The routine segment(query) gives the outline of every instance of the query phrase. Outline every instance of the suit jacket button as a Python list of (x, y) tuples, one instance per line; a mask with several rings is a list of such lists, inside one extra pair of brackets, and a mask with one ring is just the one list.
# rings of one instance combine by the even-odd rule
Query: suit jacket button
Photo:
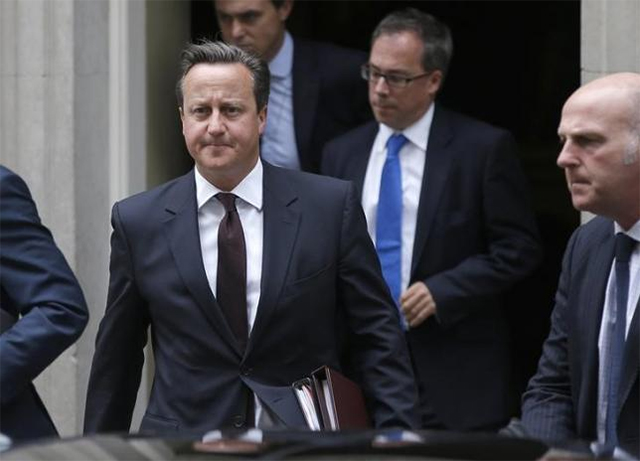
[(233, 417), (233, 426), (236, 428), (241, 428), (244, 426), (245, 422), (244, 417), (240, 415), (237, 415)]
[(242, 368), (241, 373), (243, 376), (249, 376), (251, 374), (252, 370), (252, 368), (246, 367), (244, 368)]

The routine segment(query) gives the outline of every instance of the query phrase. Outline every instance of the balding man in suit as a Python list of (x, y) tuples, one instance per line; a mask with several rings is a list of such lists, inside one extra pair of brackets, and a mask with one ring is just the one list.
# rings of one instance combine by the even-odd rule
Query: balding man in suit
[(637, 459), (640, 454), (640, 411), (639, 388), (640, 341), (638, 313), (640, 294), (640, 126), (640, 73), (621, 73), (599, 78), (579, 88), (565, 103), (558, 132), (563, 147), (556, 162), (564, 171), (574, 207), (598, 215), (575, 231), (567, 246), (551, 319), (551, 330), (545, 343), (537, 372), (530, 381), (522, 402), (522, 422), (530, 435), (552, 442), (566, 443), (573, 440), (594, 441), (591, 448), (598, 456), (617, 457), (623, 450)]

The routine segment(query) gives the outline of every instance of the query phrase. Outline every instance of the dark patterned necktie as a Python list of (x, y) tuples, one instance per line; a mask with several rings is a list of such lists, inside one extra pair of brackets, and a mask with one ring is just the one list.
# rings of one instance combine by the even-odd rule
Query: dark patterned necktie
[(246, 293), (246, 251), (244, 234), (235, 203), (236, 195), (228, 193), (219, 193), (215, 196), (225, 208), (225, 215), (220, 224), (218, 234), (217, 299), (226, 319), (243, 352), (246, 348), (248, 333), (248, 327)]
[(605, 445), (607, 454), (612, 454), (614, 449), (618, 445), (617, 434), (617, 418), (619, 407), (618, 395), (624, 348), (625, 341), (626, 319), (629, 285), (629, 263), (631, 254), (637, 242), (624, 233), (617, 233), (615, 244), (615, 263), (616, 297), (614, 318), (615, 322), (610, 337), (609, 378), (609, 384), (605, 428)]

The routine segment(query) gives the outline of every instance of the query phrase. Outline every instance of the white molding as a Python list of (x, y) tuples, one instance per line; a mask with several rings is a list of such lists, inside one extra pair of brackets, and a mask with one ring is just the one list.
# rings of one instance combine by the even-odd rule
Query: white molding
[[(611, 73), (625, 71), (640, 72), (640, 0), (582, 0), (581, 5), (581, 82), (584, 84)], [(590, 212), (580, 212), (581, 223), (586, 223), (595, 216)]]
[(146, 188), (146, 65), (145, 1), (109, 0), (109, 198), (111, 203)]
[(129, 128), (129, 113), (127, 103), (129, 90), (128, 73), (129, 39), (128, 20), (129, 16), (127, 2), (119, 0), (109, 0), (109, 7), (109, 200), (111, 204), (127, 195), (129, 178)]
[[(109, 0), (109, 188), (109, 201), (110, 205), (132, 194), (146, 189), (147, 106), (146, 101), (147, 76), (146, 47), (146, 1)], [(137, 430), (148, 400), (151, 380), (149, 360), (147, 358), (142, 376), (132, 423), (132, 430)], [(151, 356), (147, 347), (146, 356)]]

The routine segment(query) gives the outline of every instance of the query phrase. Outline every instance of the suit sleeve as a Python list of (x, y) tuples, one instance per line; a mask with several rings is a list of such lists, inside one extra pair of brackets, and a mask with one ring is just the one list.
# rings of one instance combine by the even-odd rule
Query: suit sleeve
[(495, 147), (490, 151), (484, 164), (484, 170), (476, 173), (482, 175), (482, 222), (484, 227), (483, 234), (486, 241), (486, 252), (480, 252), (465, 259), (456, 266), (427, 278), (424, 282), (429, 288), (436, 302), (438, 321), (446, 327), (454, 324), (473, 312), (479, 299), (495, 297), (509, 289), (513, 284), (529, 275), (538, 265), (542, 257), (540, 239), (529, 199), (525, 178), (516, 155), (515, 142), (509, 133), (505, 133), (496, 140)]
[(113, 231), (111, 241), (110, 277), (106, 311), (99, 328), (88, 387), (84, 426), (85, 433), (121, 431), (129, 431), (144, 361), (144, 348), (147, 341), (147, 329), (149, 325), (149, 317), (146, 303), (137, 289), (129, 243), (119, 212), (118, 203), (113, 207), (112, 218)]
[(1, 308), (19, 320), (0, 336), (0, 377), (1, 401), (3, 405), (9, 402), (25, 389), (45, 368), (80, 336), (88, 320), (87, 306), (81, 289), (63, 255), (56, 245), (48, 229), (42, 225), (34, 202), (24, 181), (16, 175), (3, 170), (0, 191), (2, 209), (0, 213), (0, 262), (2, 301)]
[(536, 374), (531, 378), (522, 400), (522, 422), (529, 435), (546, 440), (572, 440), (576, 438), (575, 417), (571, 392), (571, 382), (568, 351), (567, 294), (571, 282), (570, 278), (572, 254), (576, 239), (575, 233), (569, 243), (563, 260), (563, 264), (551, 319), (551, 328), (550, 333), (543, 346), (543, 350)]
[(381, 274), (380, 266), (372, 243), (367, 233), (364, 214), (361, 208), (353, 185), (349, 183), (344, 212), (340, 249), (338, 301), (346, 310), (350, 347), (350, 362), (360, 379), (376, 427), (399, 427), (418, 428), (419, 424), (417, 413), (417, 390), (403, 333), (400, 327), (399, 316)]

